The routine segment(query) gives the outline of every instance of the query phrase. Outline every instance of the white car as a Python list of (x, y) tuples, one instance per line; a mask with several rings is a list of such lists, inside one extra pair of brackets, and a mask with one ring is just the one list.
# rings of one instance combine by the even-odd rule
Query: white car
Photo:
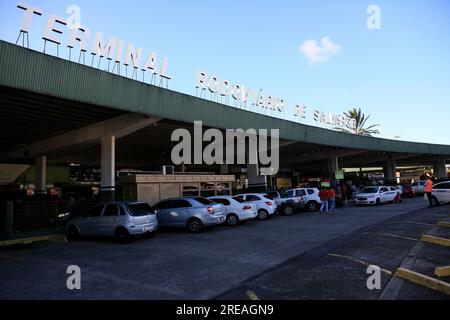
[(382, 203), (393, 203), (396, 197), (399, 192), (399, 190), (394, 187), (380, 186), (369, 186), (364, 188), (355, 195), (355, 204), (358, 205), (366, 204), (371, 205), (378, 205)]
[[(446, 181), (448, 182), (441, 182), (434, 185), (433, 184), (432, 199), (432, 204), (437, 206), (441, 203), (445, 203), (450, 202), (450, 181)], [(424, 199), (428, 202), (428, 199), (426, 195), (424, 195)]]
[(419, 181), (411, 184), (411, 188), (412, 188), (415, 194), (424, 194), (425, 187), (426, 181)]
[(217, 203), (221, 203), (225, 211), (226, 217), (225, 223), (230, 226), (236, 226), (240, 222), (256, 218), (257, 216), (257, 211), (256, 204), (250, 202), (246, 202), (241, 198), (237, 196), (225, 196), (217, 196), (209, 197), (209, 199)]
[(292, 189), (285, 191), (285, 194), (289, 197), (301, 197), (303, 203), (302, 205), (310, 212), (314, 212), (318, 210), (319, 210), (321, 202), (319, 195), (319, 190), (316, 188), (294, 188), (296, 189)]
[(262, 194), (256, 193), (249, 193), (247, 194), (243, 194), (235, 195), (240, 198), (241, 198), (246, 202), (251, 202), (255, 204), (257, 209), (257, 216), (259, 220), (263, 220), (267, 219), (270, 215), (273, 215), (276, 211), (276, 206), (275, 201), (266, 197)]

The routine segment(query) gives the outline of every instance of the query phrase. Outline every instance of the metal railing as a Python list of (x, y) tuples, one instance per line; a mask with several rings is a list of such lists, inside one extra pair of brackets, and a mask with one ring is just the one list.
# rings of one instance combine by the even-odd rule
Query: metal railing
[(21, 201), (17, 200), (15, 201), (0, 201), (0, 237), (4, 239), (13, 238), (15, 234), (24, 233), (28, 233), (40, 230), (47, 230), (50, 232), (60, 232), (64, 226), (65, 220), (57, 216), (70, 211), (72, 215), (80, 215), (84, 213), (92, 206), (99, 202), (99, 200), (72, 201), (68, 200), (41, 200)]

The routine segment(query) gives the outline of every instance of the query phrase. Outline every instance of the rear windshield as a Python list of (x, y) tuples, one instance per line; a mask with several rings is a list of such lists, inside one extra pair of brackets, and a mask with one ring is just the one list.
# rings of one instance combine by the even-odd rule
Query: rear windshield
[(233, 199), (240, 203), (244, 203), (245, 202), (242, 197), (236, 196), (237, 197), (233, 197)]
[[(264, 195), (267, 198), (272, 199), (279, 196), (279, 193), (275, 191), (271, 191)], [(281, 192), (280, 193), (281, 195)]]
[(200, 203), (204, 205), (214, 204), (215, 203), (211, 200), (206, 198), (201, 197), (197, 197), (193, 200), (195, 200)]
[(146, 203), (132, 203), (134, 204), (129, 204), (128, 207), (132, 216), (143, 216), (147, 215), (154, 214), (154, 211), (150, 205)]

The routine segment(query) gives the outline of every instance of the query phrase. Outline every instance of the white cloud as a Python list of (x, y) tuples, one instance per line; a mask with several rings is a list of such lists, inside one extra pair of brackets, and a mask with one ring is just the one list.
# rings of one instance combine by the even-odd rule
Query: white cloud
[(316, 39), (311, 39), (306, 41), (301, 45), (300, 50), (305, 56), (309, 61), (310, 64), (314, 64), (327, 61), (333, 56), (341, 51), (341, 46), (333, 43), (328, 36), (321, 39), (321, 45), (318, 45)]

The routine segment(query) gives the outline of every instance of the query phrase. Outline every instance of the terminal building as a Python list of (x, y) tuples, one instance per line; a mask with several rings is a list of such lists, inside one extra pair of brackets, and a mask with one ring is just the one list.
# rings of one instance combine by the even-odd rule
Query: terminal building
[[(450, 157), (450, 146), (427, 143), (418, 143), (356, 135), (307, 125), (233, 107), (210, 100), (176, 92), (162, 86), (153, 85), (59, 58), (6, 42), (0, 41), (0, 168), (0, 182), (3, 192), (34, 185), (34, 193), (45, 192), (58, 185), (69, 193), (81, 186), (88, 186), (93, 193), (107, 197), (139, 198), (138, 194), (146, 194), (145, 198), (151, 203), (166, 195), (199, 194), (231, 193), (240, 188), (285, 188), (322, 179), (335, 179), (340, 169), (346, 168), (344, 179), (352, 180), (357, 178), (390, 180), (419, 178), (421, 170), (431, 170), (437, 178), (448, 179), (448, 165)], [(201, 164), (172, 166), (171, 151), (175, 143), (170, 140), (174, 129), (184, 128), (192, 133), (196, 119), (203, 121), (204, 128), (216, 128), (223, 131), (230, 128), (280, 129), (280, 169), (276, 175), (261, 175), (256, 164), (228, 165), (209, 165)], [(158, 179), (169, 185), (155, 185)], [(178, 183), (174, 190), (170, 183)]]

